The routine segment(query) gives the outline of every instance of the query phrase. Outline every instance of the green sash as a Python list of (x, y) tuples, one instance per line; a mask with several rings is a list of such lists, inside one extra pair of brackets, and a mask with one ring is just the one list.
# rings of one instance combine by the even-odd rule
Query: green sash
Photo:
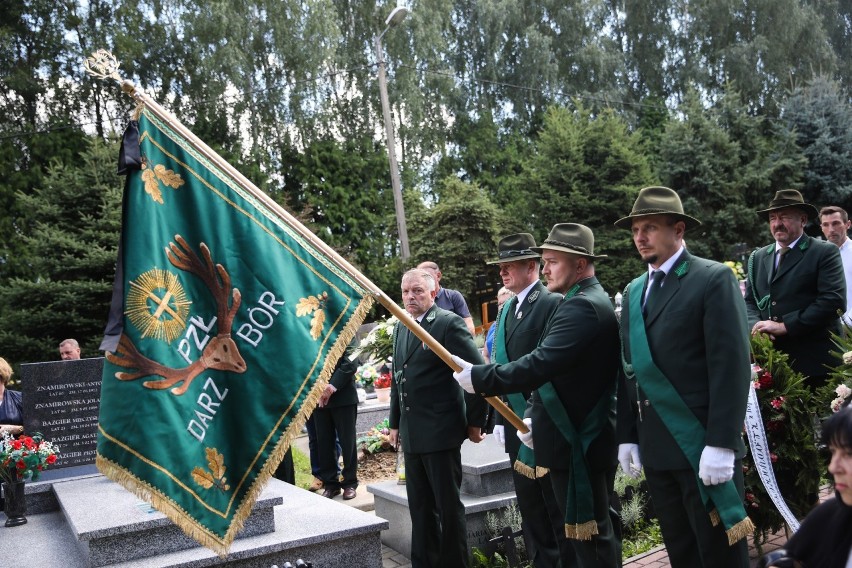
[(704, 447), (705, 429), (683, 401), (671, 383), (654, 363), (646, 335), (641, 306), (642, 292), (648, 277), (647, 273), (631, 281), (629, 288), (629, 316), (632, 323), (629, 327), (630, 350), (632, 369), (638, 383), (689, 462), (696, 475), (696, 481), (702, 500), (714, 526), (721, 520), (728, 536), (729, 545), (752, 533), (755, 527), (746, 514), (740, 497), (732, 480), (718, 485), (705, 486), (698, 476), (700, 457)]
[[(492, 361), (501, 365), (509, 362), (505, 347), (505, 334), (507, 315), (513, 311), (512, 309), (518, 298), (515, 296), (503, 305), (498, 313), (493, 346)], [(531, 479), (536, 479), (536, 469), (534, 452), (524, 444), (521, 444), (518, 453), (514, 468), (519, 473)], [(521, 393), (512, 393), (507, 395), (512, 410), (519, 418), (523, 419), (527, 402)]]
[[(590, 445), (614, 415), (615, 400), (614, 388), (604, 394), (584, 421), (578, 432), (567, 413), (552, 383), (549, 382), (537, 389), (544, 408), (562, 435), (571, 445), (571, 464), (569, 470), (568, 492), (566, 504), (565, 531), (566, 538), (578, 540), (591, 540), (593, 535), (599, 534), (597, 523), (594, 517), (594, 507), (593, 494), (585, 455)], [(580, 289), (580, 285), (576, 284), (564, 295), (563, 302), (574, 296)]]

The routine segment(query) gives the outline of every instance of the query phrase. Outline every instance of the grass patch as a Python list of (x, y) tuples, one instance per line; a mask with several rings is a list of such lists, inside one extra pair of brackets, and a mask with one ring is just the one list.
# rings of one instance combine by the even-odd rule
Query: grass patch
[(294, 464), (296, 486), (307, 490), (313, 480), (313, 476), (311, 472), (311, 466), (309, 457), (293, 445), (291, 446)]
[(632, 536), (624, 538), (622, 545), (622, 558), (626, 559), (643, 553), (664, 543), (657, 518), (651, 521), (642, 523), (642, 526), (636, 527)]

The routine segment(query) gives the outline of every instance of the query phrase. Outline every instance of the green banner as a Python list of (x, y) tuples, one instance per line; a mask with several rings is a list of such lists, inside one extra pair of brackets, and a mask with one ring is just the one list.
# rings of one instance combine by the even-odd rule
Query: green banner
[(153, 504), (198, 542), (224, 555), (250, 512), (253, 503), (315, 405), (334, 366), (373, 302), (369, 292), (285, 219), (151, 111), (144, 109), (122, 149), (121, 166), (129, 165), (123, 207), (123, 228), (112, 315), (105, 344), (108, 348), (102, 384), (97, 464), (104, 474)]

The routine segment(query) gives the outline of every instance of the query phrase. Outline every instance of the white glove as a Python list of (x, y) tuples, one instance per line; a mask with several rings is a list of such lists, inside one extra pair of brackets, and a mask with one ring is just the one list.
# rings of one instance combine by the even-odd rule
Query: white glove
[(457, 381), (462, 389), (469, 393), (474, 394), (474, 389), (472, 385), (471, 374), (472, 364), (454, 355), (451, 355), (453, 361), (462, 368), (461, 370), (453, 373), (453, 376)]
[(699, 464), (699, 476), (705, 485), (716, 485), (727, 482), (732, 479), (734, 472), (734, 451), (730, 449), (710, 446), (706, 446), (702, 452)]
[(496, 440), (499, 444), (504, 445), (505, 443), (505, 433), (503, 425), (494, 425), (492, 433)]
[(532, 418), (524, 418), (523, 421), (526, 425), (529, 431), (526, 433), (522, 433), (519, 429), (516, 433), (521, 442), (529, 448), (534, 450), (533, 443)]
[(618, 445), (618, 458), (622, 471), (627, 475), (635, 479), (639, 478), (641, 474), (642, 466), (640, 459), (639, 448), (638, 444), (632, 443), (626, 443)]

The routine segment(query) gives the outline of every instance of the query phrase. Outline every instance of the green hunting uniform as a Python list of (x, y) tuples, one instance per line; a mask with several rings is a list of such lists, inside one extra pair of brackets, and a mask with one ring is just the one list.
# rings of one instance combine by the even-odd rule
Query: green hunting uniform
[[(399, 438), (404, 454), (406, 473), (406, 488), (412, 524), (411, 559), (413, 568), (468, 566), (467, 535), (464, 508), (460, 498), (461, 474), (460, 446), (467, 437), (467, 426), (484, 427), (486, 415), (486, 403), (481, 398), (465, 394), (454, 378), (452, 369), (401, 324), (394, 328), (393, 377), (389, 421), (390, 428), (399, 430)], [(434, 305), (423, 316), (420, 325), (449, 351), (471, 361), (482, 362), (482, 356), (462, 318)]]
[[(522, 516), (522, 525), (529, 559), (536, 568), (543, 568), (560, 566), (560, 558), (573, 558), (573, 550), (565, 539), (562, 526), (564, 521), (554, 498), (550, 480), (547, 476), (532, 479), (514, 469), (521, 443), (517, 436), (517, 429), (499, 415), (496, 422), (504, 426), (505, 440), (505, 450), (509, 454), (518, 506)], [(539, 281), (529, 290), (521, 306), (517, 309), (517, 296), (508, 300), (502, 309), (508, 310), (506, 317), (504, 348), (508, 361), (513, 361), (533, 351), (538, 345), (546, 325), (561, 301), (562, 296), (551, 292)], [(524, 399), (530, 399), (530, 389), (520, 392)], [(498, 339), (495, 333), (495, 346)]]
[[(741, 460), (745, 451), (742, 434), (750, 377), (749, 340), (745, 304), (732, 270), (725, 265), (693, 256), (685, 249), (666, 275), (645, 318), (645, 332), (653, 361), (706, 432), (703, 445), (733, 449), (735, 453), (734, 482), (741, 499), (744, 493)], [(627, 288), (624, 295), (621, 330), (627, 377), (620, 380), (618, 399), (618, 443), (638, 443), (655, 511), (659, 519), (671, 565), (676, 568), (748, 567), (747, 539), (741, 539), (730, 547), (722, 524), (713, 527), (699, 493), (700, 480), (659, 414), (669, 414), (665, 401), (659, 409), (639, 387), (631, 366), (631, 326), (643, 324), (641, 309), (634, 313)]]
[[(621, 544), (615, 534), (609, 513), (610, 481), (616, 467), (616, 448), (614, 431), (613, 404), (619, 360), (618, 324), (609, 298), (595, 277), (589, 277), (578, 282), (559, 305), (544, 332), (540, 345), (529, 354), (505, 365), (474, 366), (471, 371), (472, 388), (483, 396), (516, 392), (521, 389), (538, 389), (550, 383), (558, 400), (576, 430), (580, 430), (593, 413), (600, 415), (602, 426), (591, 439), (586, 452), (581, 457), (588, 475), (593, 507), (591, 522), (598, 527), (589, 540), (570, 540), (580, 566), (621, 566)], [(536, 468), (548, 468), (554, 494), (559, 505), (562, 519), (566, 519), (569, 485), (574, 467), (572, 445), (566, 438), (546, 407), (538, 391), (533, 391), (526, 414), (531, 419)]]
[[(313, 413), (314, 426), (316, 430), (317, 442), (317, 452), (319, 463), (319, 476), (326, 490), (358, 488), (357, 469), (356, 429), (358, 397), (354, 377), (358, 364), (349, 359), (349, 354), (344, 354), (337, 363), (329, 383), (337, 389), (324, 407), (317, 407)], [(339, 441), (344, 467), (338, 475), (338, 458), (336, 448)]]
[(790, 250), (775, 271), (776, 256), (774, 243), (754, 251), (749, 260), (749, 276), (745, 297), (750, 327), (762, 319), (784, 323), (788, 334), (776, 337), (774, 347), (788, 354), (793, 368), (810, 378), (809, 385), (816, 387), (824, 383), (828, 372), (826, 366), (833, 367), (840, 363), (831, 353), (835, 348), (831, 338), (832, 333), (841, 334), (841, 324), (838, 313), (846, 310), (846, 282), (838, 246), (803, 234)]

